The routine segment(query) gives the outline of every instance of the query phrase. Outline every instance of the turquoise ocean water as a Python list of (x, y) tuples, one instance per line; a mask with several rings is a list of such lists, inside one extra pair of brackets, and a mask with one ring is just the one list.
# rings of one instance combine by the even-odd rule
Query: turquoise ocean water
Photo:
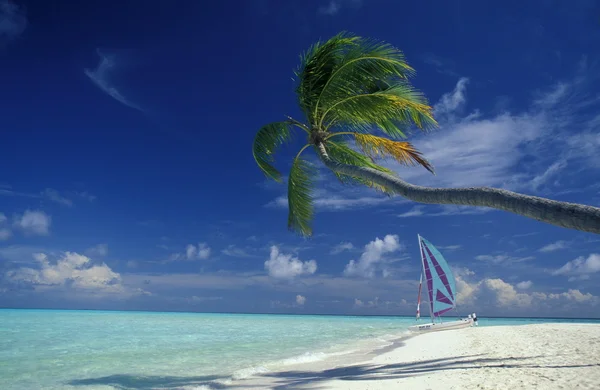
[[(220, 388), (248, 375), (282, 369), (298, 363), (322, 360), (330, 356), (342, 355), (356, 349), (373, 349), (386, 345), (406, 333), (407, 327), (414, 324), (414, 317), (362, 317), (172, 313), (92, 311), (26, 310), (0, 310), (0, 390), (70, 389), (150, 389), (154, 388), (185, 389), (201, 389)], [(479, 326), (512, 325), (545, 322), (587, 322), (582, 320), (526, 319), (488, 319), (482, 318)]]

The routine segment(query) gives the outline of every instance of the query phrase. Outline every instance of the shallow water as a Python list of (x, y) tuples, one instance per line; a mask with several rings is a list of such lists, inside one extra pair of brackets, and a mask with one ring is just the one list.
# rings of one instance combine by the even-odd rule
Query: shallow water
[[(333, 355), (342, 355), (353, 350), (367, 348), (374, 349), (385, 345), (406, 332), (407, 327), (414, 324), (414, 317), (363, 317), (219, 314), (36, 310), (0, 310), (0, 390), (43, 389), (131, 389), (170, 388), (191, 389), (208, 388), (256, 373), (280, 369), (287, 365), (321, 360)], [(481, 319), (480, 326), (573, 321), (567, 320), (511, 319)]]

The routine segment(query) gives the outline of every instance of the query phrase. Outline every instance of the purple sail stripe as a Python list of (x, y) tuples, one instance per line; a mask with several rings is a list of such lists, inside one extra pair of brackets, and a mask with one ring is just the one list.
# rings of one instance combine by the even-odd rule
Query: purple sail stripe
[(453, 307), (449, 307), (451, 308), (447, 308), (434, 313), (434, 316), (438, 317), (447, 312), (453, 309)]
[(439, 264), (437, 260), (427, 246), (426, 246), (424, 242), (423, 244), (427, 250), (427, 252), (434, 266), (436, 272), (440, 278), (447, 290), (450, 294), (452, 298), (453, 300), (454, 298), (453, 292), (449, 285), (449, 282), (445, 273)]
[[(422, 250), (422, 255), (424, 267), (426, 278), (429, 297), (430, 306), (432, 311), (433, 311), (433, 286), (432, 275), (429, 266), (429, 264), (425, 256), (423, 249)], [(424, 243), (421, 244), (424, 245)]]
[(439, 290), (437, 290), (436, 295), (436, 301), (438, 302), (445, 303), (451, 305), (453, 305), (453, 302), (445, 295)]

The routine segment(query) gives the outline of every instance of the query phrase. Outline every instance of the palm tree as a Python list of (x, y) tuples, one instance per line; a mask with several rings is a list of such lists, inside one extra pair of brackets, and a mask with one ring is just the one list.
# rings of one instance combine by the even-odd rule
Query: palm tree
[[(415, 72), (406, 62), (401, 51), (385, 43), (344, 33), (340, 33), (327, 41), (317, 43), (301, 56), (301, 64), (296, 73), (298, 84), (296, 90), (300, 107), (305, 117), (304, 123), (287, 116), (286, 120), (268, 124), (259, 130), (254, 140), (253, 153), (256, 162), (268, 178), (282, 182), (282, 176), (273, 165), (273, 155), (277, 148), (291, 139), (292, 129), (296, 128), (307, 133), (307, 143), (297, 154), (292, 163), (288, 181), (288, 228), (305, 236), (312, 235), (313, 201), (311, 194), (316, 173), (315, 166), (301, 156), (310, 146), (324, 165), (332, 171), (343, 183), (357, 183), (373, 187), (389, 195), (399, 195), (416, 202), (431, 204), (446, 204), (488, 207), (508, 211), (554, 225), (594, 233), (600, 233), (600, 208), (525, 195), (505, 190), (485, 187), (461, 188), (431, 188), (413, 185), (404, 181), (388, 169), (375, 163), (375, 158), (392, 158), (404, 165), (419, 165), (433, 173), (433, 167), (409, 142), (397, 140), (406, 137), (406, 130), (413, 125), (424, 131), (437, 126), (427, 99), (407, 81)], [(377, 128), (388, 137), (370, 134)], [(354, 141), (359, 152), (349, 145), (348, 141)]]

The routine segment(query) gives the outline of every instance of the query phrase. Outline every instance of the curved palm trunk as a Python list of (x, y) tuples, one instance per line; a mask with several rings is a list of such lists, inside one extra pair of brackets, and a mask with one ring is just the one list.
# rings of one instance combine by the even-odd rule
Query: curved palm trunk
[(386, 187), (403, 197), (416, 202), (430, 204), (445, 204), (489, 207), (514, 213), (547, 223), (567, 228), (593, 233), (600, 234), (600, 208), (596, 207), (558, 201), (521, 194), (505, 190), (486, 187), (456, 188), (430, 188), (410, 184), (397, 177), (370, 168), (360, 167), (338, 163), (330, 158), (323, 143), (316, 144), (319, 156), (325, 165), (333, 171), (367, 180)]

